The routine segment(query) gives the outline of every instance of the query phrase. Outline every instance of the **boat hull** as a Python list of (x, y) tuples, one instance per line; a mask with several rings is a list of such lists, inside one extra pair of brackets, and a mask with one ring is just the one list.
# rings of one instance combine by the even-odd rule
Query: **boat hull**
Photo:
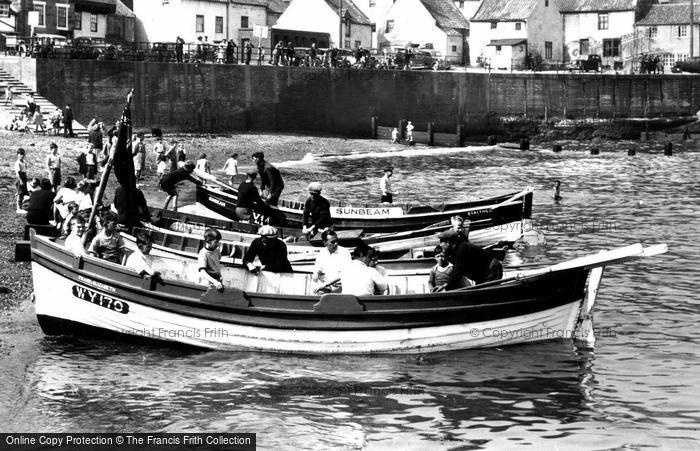
[(117, 308), (128, 306), (128, 312), (124, 314), (74, 295), (74, 282), (34, 263), (35, 278), (42, 281), (35, 288), (37, 319), (47, 334), (99, 335), (100, 330), (107, 337), (115, 334), (178, 343), (189, 346), (221, 350), (249, 350), (291, 353), (318, 354), (383, 354), (417, 353), (509, 345), (572, 337), (581, 303), (580, 300), (518, 316), (474, 322), (421, 327), (395, 327), (371, 330), (299, 330), (237, 324), (190, 316), (158, 309), (86, 286), (80, 287), (95, 296)]
[[(401, 207), (388, 206), (368, 207), (332, 206), (331, 211), (334, 228), (338, 230), (356, 229), (368, 233), (401, 232), (429, 227), (458, 215), (471, 221), (471, 230), (477, 230), (490, 228), (513, 222), (531, 218), (532, 206), (532, 191), (527, 190), (514, 200), (512, 195), (508, 195), (468, 202), (446, 204), (438, 208), (423, 206), (404, 211)], [(218, 214), (235, 220), (235, 210), (237, 199), (235, 191), (227, 192), (205, 186), (196, 186), (196, 202)], [(283, 226), (301, 228), (302, 223), (303, 203), (297, 202), (281, 201), (279, 206), (269, 208), (268, 213), (271, 222)]]

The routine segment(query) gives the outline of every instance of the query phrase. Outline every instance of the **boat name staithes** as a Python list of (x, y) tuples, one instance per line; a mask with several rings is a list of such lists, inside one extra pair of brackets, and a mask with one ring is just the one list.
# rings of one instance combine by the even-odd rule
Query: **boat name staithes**
[(118, 313), (125, 314), (129, 312), (129, 305), (125, 302), (80, 286), (76, 285), (72, 286), (73, 295), (77, 298), (114, 311)]

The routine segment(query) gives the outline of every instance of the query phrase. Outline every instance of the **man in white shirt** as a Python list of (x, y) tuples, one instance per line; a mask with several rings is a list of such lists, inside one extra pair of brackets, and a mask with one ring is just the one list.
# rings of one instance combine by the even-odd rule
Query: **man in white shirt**
[(351, 263), (351, 256), (348, 250), (338, 245), (338, 236), (333, 230), (327, 230), (322, 233), (323, 242), (325, 247), (320, 251), (316, 259), (312, 276), (313, 282), (320, 282), (320, 286), (314, 291), (317, 293), (339, 293), (341, 290), (341, 271)]
[(393, 167), (386, 167), (384, 170), (384, 174), (379, 183), (381, 192), (381, 203), (393, 203), (393, 192), (391, 188), (390, 178), (393, 174)]
[(358, 296), (363, 296), (374, 295), (378, 293), (384, 294), (388, 292), (388, 284), (386, 279), (374, 268), (368, 266), (376, 251), (362, 242), (355, 250), (353, 254), (354, 260), (347, 266), (343, 270), (341, 274), (342, 293)]

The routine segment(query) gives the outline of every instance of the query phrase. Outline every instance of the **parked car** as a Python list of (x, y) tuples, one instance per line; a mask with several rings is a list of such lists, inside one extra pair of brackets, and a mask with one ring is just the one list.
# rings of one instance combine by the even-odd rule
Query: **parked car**
[[(414, 70), (428, 69), (439, 70), (449, 69), (449, 65), (439, 51), (432, 49), (414, 49), (413, 54), (410, 60), (410, 68)], [(405, 66), (406, 49), (400, 49), (395, 53), (394, 62), (396, 68), (404, 68)]]
[(586, 59), (578, 59), (578, 70), (584, 72), (593, 71), (598, 72), (602, 72), (602, 60), (600, 55), (594, 54), (589, 54)]
[(683, 72), (700, 73), (700, 57), (690, 57), (683, 61), (677, 61), (672, 68), (672, 72), (677, 73)]

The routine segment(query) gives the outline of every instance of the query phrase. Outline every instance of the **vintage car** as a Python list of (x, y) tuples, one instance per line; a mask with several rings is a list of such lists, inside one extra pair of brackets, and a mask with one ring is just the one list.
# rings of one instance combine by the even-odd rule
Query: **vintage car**
[[(410, 60), (410, 68), (414, 70), (432, 69), (433, 70), (445, 70), (451, 68), (445, 60), (441, 53), (439, 51), (432, 49), (414, 49), (413, 54)], [(400, 69), (405, 67), (406, 49), (398, 49), (394, 57), (394, 64), (396, 68)]]
[(176, 60), (176, 56), (175, 43), (171, 42), (154, 42), (148, 52), (147, 56), (148, 60), (152, 61), (163, 62), (170, 62)]
[(690, 57), (683, 61), (677, 61), (672, 68), (672, 72), (677, 73), (685, 72), (696, 73), (700, 73), (700, 57)]
[(569, 71), (576, 70), (583, 72), (593, 71), (596, 72), (602, 72), (602, 60), (600, 56), (596, 54), (591, 54), (586, 57), (575, 61), (569, 66)]

